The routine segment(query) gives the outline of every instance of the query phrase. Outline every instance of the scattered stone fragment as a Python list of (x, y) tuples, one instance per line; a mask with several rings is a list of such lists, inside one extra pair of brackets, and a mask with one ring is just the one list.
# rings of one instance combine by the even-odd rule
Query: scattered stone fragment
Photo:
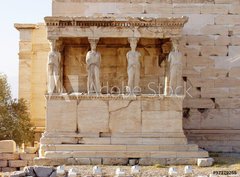
[(129, 161), (129, 165), (132, 166), (136, 165), (137, 163), (137, 159), (130, 159)]
[(210, 173), (209, 177), (219, 177), (217, 175), (211, 174)]
[(55, 170), (51, 167), (39, 166), (34, 166), (34, 171), (36, 175), (36, 176), (41, 177), (50, 177), (50, 176), (54, 171)]
[(25, 175), (28, 176), (36, 177), (36, 175), (34, 171), (34, 167), (24, 167), (23, 171), (27, 174)]
[(100, 167), (96, 166), (94, 166), (93, 169), (93, 175), (102, 175), (102, 171)]
[(193, 171), (192, 166), (185, 166), (184, 170), (184, 174), (187, 175), (192, 175), (193, 173)]
[(77, 177), (77, 173), (73, 168), (71, 169), (70, 169), (68, 173), (68, 177)]
[(214, 159), (212, 158), (199, 158), (197, 161), (197, 165), (200, 167), (208, 167), (213, 165)]
[(141, 167), (137, 165), (133, 166), (131, 168), (131, 174), (136, 175), (140, 174), (141, 172)]
[(11, 172), (10, 177), (25, 177), (26, 175), (25, 171), (17, 171), (12, 173)]
[(169, 176), (177, 176), (177, 169), (173, 167), (170, 167), (168, 172)]
[[(57, 177), (57, 175), (56, 171), (53, 171), (51, 175), (48, 177)], [(59, 175), (58, 177), (60, 177)]]
[(115, 173), (116, 177), (121, 177), (125, 176), (125, 173), (122, 169), (118, 168), (117, 168)]
[(62, 175), (60, 176), (65, 175), (65, 167), (63, 166), (58, 166), (56, 171), (57, 175)]

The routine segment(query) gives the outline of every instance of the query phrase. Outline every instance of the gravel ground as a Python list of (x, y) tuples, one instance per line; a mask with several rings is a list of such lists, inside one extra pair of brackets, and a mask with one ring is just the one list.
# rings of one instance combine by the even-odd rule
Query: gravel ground
[[(237, 171), (239, 176), (240, 177), (240, 164), (236, 165), (227, 166), (215, 167), (217, 166), (210, 167), (200, 168), (196, 166), (193, 166), (194, 176), (201, 175), (209, 175), (213, 173), (213, 171)], [(155, 165), (157, 166), (141, 167), (141, 170), (142, 172), (140, 176), (145, 177), (152, 177), (167, 176), (168, 172), (168, 166), (164, 167), (162, 167)], [(126, 173), (126, 176), (131, 176), (130, 173), (131, 166), (100, 166), (101, 167), (103, 172), (103, 176), (108, 177), (113, 177), (115, 173), (115, 170), (119, 167)], [(74, 168), (78, 172), (79, 176), (83, 177), (87, 176), (91, 176), (92, 170), (92, 166), (67, 166), (66, 169)], [(178, 172), (178, 176), (183, 176), (184, 172), (184, 166), (174, 166), (176, 167)]]
[[(217, 155), (219, 157), (214, 157), (215, 161), (215, 162), (214, 166), (210, 167), (203, 167), (193, 166), (194, 175), (192, 176), (204, 175), (208, 175), (213, 174), (213, 171), (235, 171), (238, 173), (238, 177), (240, 177), (240, 155), (231, 157), (230, 155), (226, 154), (225, 155), (220, 157)], [(167, 166), (156, 165), (154, 166), (145, 166), (141, 167), (141, 172), (143, 173), (139, 176), (146, 177), (154, 177), (167, 176), (168, 172), (168, 170), (170, 166)], [(130, 176), (131, 167), (129, 166), (99, 166), (102, 168), (103, 174), (104, 176), (108, 177), (112, 177), (115, 175), (115, 171), (118, 167), (125, 171), (126, 175)], [(83, 177), (87, 176), (91, 176), (92, 172), (92, 167), (94, 166), (67, 166), (66, 169), (74, 168), (78, 172), (79, 176)], [(186, 166), (171, 166), (172, 167), (176, 167), (176, 168), (178, 172), (178, 176), (183, 176), (184, 172), (184, 167)]]
[[(215, 164), (211, 167), (202, 167), (192, 166), (193, 168), (194, 173), (194, 177), (213, 174), (213, 171), (236, 171), (238, 175), (233, 176), (236, 177), (240, 177), (240, 154), (221, 154), (223, 155), (216, 154), (212, 154), (212, 156), (215, 160)], [(141, 169), (141, 177), (154, 177), (167, 176), (168, 172), (168, 170), (170, 166), (167, 166), (156, 165), (154, 166), (142, 166)], [(131, 166), (100, 166), (102, 170), (103, 174), (104, 177), (113, 177), (115, 174), (115, 172), (118, 167), (122, 169), (126, 174), (126, 176), (130, 176)], [(83, 165), (85, 166), (65, 166), (66, 170), (73, 168), (77, 171), (79, 177), (91, 177), (92, 171), (93, 166), (87, 166)], [(184, 172), (184, 166), (171, 166), (172, 167), (176, 167), (176, 168), (178, 172), (178, 177), (183, 176)], [(1, 172), (0, 175), (1, 177)]]

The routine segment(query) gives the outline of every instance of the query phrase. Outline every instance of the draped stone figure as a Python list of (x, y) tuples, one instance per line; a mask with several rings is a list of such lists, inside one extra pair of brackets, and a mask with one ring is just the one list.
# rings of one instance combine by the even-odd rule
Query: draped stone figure
[(56, 49), (56, 41), (54, 40), (50, 40), (50, 46), (51, 50), (48, 55), (48, 64), (47, 68), (48, 78), (48, 94), (59, 93), (61, 92), (60, 75), (60, 67), (61, 55)]
[(130, 38), (128, 39), (130, 44), (131, 50), (127, 53), (126, 57), (127, 57), (128, 66), (127, 70), (128, 76), (128, 88), (127, 92), (132, 93), (137, 92), (139, 91), (140, 73), (140, 63), (139, 59), (141, 55), (140, 52), (136, 51), (137, 43), (139, 39), (137, 38)]
[(91, 51), (88, 52), (86, 56), (86, 60), (88, 76), (87, 87), (88, 94), (95, 93), (100, 93), (100, 78), (99, 80), (100, 70), (101, 55), (100, 53), (96, 51), (96, 46), (98, 42), (98, 39), (89, 39), (89, 40), (91, 47)]
[(170, 68), (169, 69), (169, 76), (170, 94), (174, 94), (179, 95), (183, 94), (183, 86), (182, 69), (182, 55), (180, 51), (178, 49), (178, 41), (176, 40), (172, 40), (172, 51), (169, 53), (168, 60)]

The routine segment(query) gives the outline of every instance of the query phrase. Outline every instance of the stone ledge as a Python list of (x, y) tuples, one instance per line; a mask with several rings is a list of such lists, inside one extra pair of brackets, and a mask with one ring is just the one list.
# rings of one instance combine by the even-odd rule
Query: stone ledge
[[(34, 160), (34, 164), (37, 165), (53, 166), (62, 165), (128, 165), (131, 159), (125, 158), (71, 158), (65, 159), (59, 158), (59, 159), (39, 158), (35, 158)], [(156, 164), (167, 165), (196, 165), (197, 163), (197, 158), (139, 158), (135, 159), (134, 159), (136, 164), (147, 166), (156, 165)]]

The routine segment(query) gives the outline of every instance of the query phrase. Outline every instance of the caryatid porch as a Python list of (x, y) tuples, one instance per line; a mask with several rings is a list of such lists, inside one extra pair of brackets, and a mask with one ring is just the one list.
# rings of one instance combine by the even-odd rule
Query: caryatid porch
[[(47, 101), (47, 108), (46, 131), (41, 139), (41, 145), (42, 157), (53, 159), (76, 159), (87, 158), (91, 162), (105, 163), (109, 158), (121, 158), (126, 160), (134, 158), (143, 162), (147, 157), (149, 163), (154, 162), (169, 162), (172, 160), (180, 159), (179, 163), (193, 163), (196, 158), (201, 157), (209, 157), (206, 151), (199, 150), (197, 145), (192, 144), (188, 144), (182, 128), (182, 102), (185, 95), (172, 95), (164, 94), (164, 91), (167, 86), (165, 80), (168, 72), (162, 61), (170, 51), (164, 51), (164, 46), (169, 45), (169, 39), (180, 39), (182, 28), (187, 21), (187, 17), (177, 18), (158, 18), (154, 19), (134, 18), (117, 18), (111, 17), (101, 18), (75, 17), (77, 18), (57, 17), (45, 17), (47, 27), (49, 40), (56, 40), (56, 48), (61, 53), (60, 72), (60, 89), (53, 94), (46, 95)], [(126, 94), (124, 89), (120, 91), (117, 89), (101, 89), (101, 94), (87, 94), (87, 76), (85, 59), (87, 52), (90, 48), (91, 39), (98, 42), (97, 49), (102, 55), (100, 73), (100, 80), (102, 88), (107, 84), (111, 88), (124, 88), (121, 83), (127, 84), (127, 74), (126, 53), (130, 50), (128, 41), (135, 38), (140, 39), (138, 43), (137, 50), (141, 55), (140, 61), (141, 65), (140, 73), (141, 77), (140, 82), (141, 94), (136, 95)], [(155, 83), (157, 88), (148, 87), (150, 83)]]

